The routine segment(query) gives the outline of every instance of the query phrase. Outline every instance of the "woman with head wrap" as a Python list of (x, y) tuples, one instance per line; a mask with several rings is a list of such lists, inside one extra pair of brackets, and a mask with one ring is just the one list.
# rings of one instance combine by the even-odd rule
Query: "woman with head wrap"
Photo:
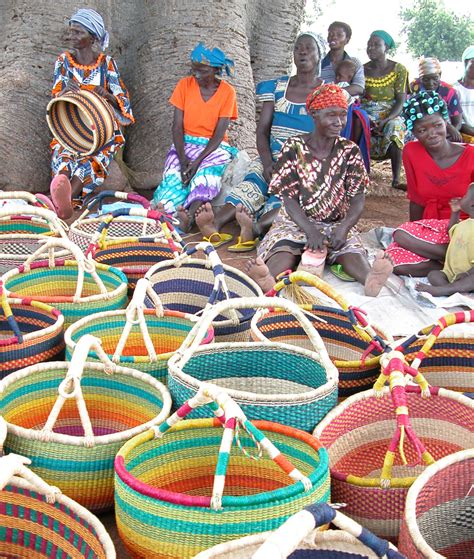
[(388, 51), (396, 47), (392, 37), (386, 32), (382, 30), (372, 32), (367, 45), (367, 53), (370, 60), (364, 65), (365, 79), (365, 93), (361, 100), (362, 106), (369, 115), (371, 122), (371, 158), (377, 160), (390, 159), (392, 168), (392, 187), (406, 190), (399, 182), (401, 167), (401, 155), (404, 139), (404, 129), (403, 122), (399, 115), (406, 97), (408, 74), (407, 70), (403, 65), (387, 58)]
[(448, 138), (453, 141), (458, 142), (462, 141), (460, 130), (462, 121), (462, 111), (457, 92), (454, 87), (441, 80), (441, 66), (439, 60), (433, 57), (421, 57), (419, 60), (419, 77), (410, 83), (411, 93), (415, 95), (421, 91), (432, 91), (437, 93), (445, 102), (447, 107), (449, 119), (447, 125)]
[(227, 130), (230, 121), (237, 119), (237, 106), (235, 89), (227, 82), (221, 79), (224, 70), (228, 76), (233, 75), (234, 63), (226, 57), (223, 51), (217, 48), (208, 49), (200, 42), (191, 53), (191, 76), (180, 79), (170, 99), (170, 103), (174, 106), (174, 116), (172, 129), (173, 143), (167, 155), (162, 181), (155, 191), (153, 199), (154, 205), (170, 213), (175, 213), (183, 230), (188, 233), (193, 223), (195, 211), (203, 204), (210, 201), (218, 195), (221, 185), (221, 177), (227, 165), (237, 153), (237, 149), (228, 144)]
[[(115, 127), (113, 140), (91, 156), (77, 156), (55, 140), (51, 141), (53, 179), (50, 187), (51, 199), (60, 218), (67, 219), (73, 214), (72, 199), (79, 198), (101, 185), (107, 175), (108, 168), (118, 149), (126, 143), (120, 127), (134, 123), (128, 92), (121, 78), (115, 60), (102, 52), (108, 45), (109, 35), (105, 29), (102, 17), (92, 9), (80, 9), (69, 19), (69, 32), (72, 49), (61, 54), (55, 64), (52, 93), (53, 97), (60, 96), (69, 91), (76, 91), (82, 89), (92, 90), (104, 98), (113, 109), (115, 117)], [(96, 46), (99, 51), (97, 55)]]
[(465, 49), (462, 55), (462, 61), (464, 65), (464, 76), (457, 82), (453, 86), (456, 90), (458, 94), (461, 108), (462, 108), (462, 117), (461, 132), (463, 141), (466, 143), (474, 144), (474, 44)]
[[(266, 291), (272, 288), (278, 275), (288, 269), (295, 269), (304, 251), (316, 252), (327, 248), (327, 263), (341, 265), (347, 273), (363, 284), (369, 280), (370, 269), (363, 246), (353, 230), (363, 210), (365, 191), (369, 181), (359, 148), (355, 143), (340, 136), (340, 129), (344, 126), (347, 113), (347, 99), (342, 88), (333, 84), (325, 84), (318, 87), (307, 97), (307, 109), (314, 121), (314, 129), (311, 133), (292, 137), (286, 141), (276, 162), (268, 193), (278, 195), (283, 203), (271, 228), (258, 247), (258, 258), (248, 264), (246, 271)], [(380, 290), (390, 270), (384, 278), (380, 278)]]
[(449, 241), (448, 226), (451, 213), (450, 201), (464, 196), (470, 183), (474, 181), (474, 147), (452, 142), (447, 139), (447, 126), (448, 114), (445, 102), (436, 92), (422, 91), (407, 101), (404, 106), (403, 115), (408, 131), (412, 131), (417, 141), (407, 143), (403, 151), (403, 162), (407, 179), (407, 195), (410, 202), (410, 221), (397, 228), (394, 234), (394, 242), (388, 247), (387, 251), (395, 266), (394, 271), (400, 275), (425, 276), (432, 270), (441, 270)]

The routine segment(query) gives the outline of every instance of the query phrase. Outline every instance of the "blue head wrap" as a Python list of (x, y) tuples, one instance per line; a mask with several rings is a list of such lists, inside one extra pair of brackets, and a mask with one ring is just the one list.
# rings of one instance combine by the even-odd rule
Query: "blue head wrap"
[(71, 18), (69, 21), (69, 26), (73, 23), (77, 23), (84, 27), (88, 32), (98, 39), (98, 40), (102, 49), (108, 48), (109, 40), (109, 34), (106, 30), (102, 16), (93, 9), (79, 9)]
[(412, 131), (415, 123), (420, 119), (426, 116), (438, 113), (441, 117), (447, 121), (449, 120), (448, 110), (445, 101), (436, 92), (430, 91), (422, 91), (411, 97), (404, 103), (403, 108), (402, 116), (406, 126), (409, 131)]
[(394, 40), (391, 35), (387, 32), (383, 30), (376, 30), (371, 33), (371, 35), (376, 36), (380, 38), (384, 41), (387, 46), (389, 50), (394, 49), (396, 45)]
[(235, 72), (233, 60), (226, 58), (224, 52), (217, 48), (212, 49), (207, 49), (201, 41), (193, 50), (190, 57), (192, 62), (208, 65), (212, 67), (219, 68), (221, 71), (225, 69), (227, 76), (233, 76)]
[(462, 62), (465, 63), (467, 59), (468, 60), (474, 58), (474, 45), (469, 45), (464, 51), (462, 55)]

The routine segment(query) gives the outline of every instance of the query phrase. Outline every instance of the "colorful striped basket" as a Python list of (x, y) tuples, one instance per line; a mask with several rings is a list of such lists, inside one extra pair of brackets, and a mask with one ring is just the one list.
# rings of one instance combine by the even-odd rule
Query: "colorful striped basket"
[[(168, 363), (168, 384), (175, 406), (179, 406), (196, 393), (203, 382), (212, 382), (227, 390), (249, 417), (277, 422), (306, 431), (312, 431), (317, 423), (337, 404), (337, 392), (338, 372), (330, 359), (319, 335), (299, 307), (289, 300), (261, 297), (259, 298), (233, 299), (221, 302), (205, 312), (201, 320)], [(285, 344), (266, 341), (262, 342), (233, 342), (217, 343), (206, 346), (199, 346), (215, 317), (231, 308), (272, 308), (277, 305), (294, 316), (310, 340), (312, 351)], [(204, 410), (198, 409), (192, 417), (203, 416)]]
[[(66, 348), (66, 358), (70, 359), (78, 341), (84, 334), (91, 334), (101, 339), (103, 349), (112, 361), (121, 365), (131, 367), (149, 374), (161, 382), (167, 383), (167, 361), (181, 345), (197, 320), (195, 316), (175, 311), (164, 310), (159, 299), (148, 280), (142, 278), (138, 282), (132, 299), (126, 310), (111, 311), (93, 314), (78, 321), (69, 327), (65, 334)], [(210, 326), (202, 344), (212, 343), (213, 339), (213, 330)], [(144, 309), (144, 299), (147, 294), (153, 302), (154, 308)], [(99, 359), (97, 355), (93, 353), (88, 357), (92, 361)]]
[[(289, 285), (303, 283), (307, 286), (314, 287), (336, 302), (339, 307), (301, 305), (311, 323), (321, 336), (331, 359), (339, 371), (338, 395), (340, 401), (355, 393), (371, 388), (376, 380), (380, 370), (380, 355), (387, 346), (387, 341), (392, 341), (392, 337), (377, 326), (371, 325), (363, 310), (349, 305), (343, 296), (321, 279), (306, 272), (294, 272), (279, 281), (268, 295), (272, 296), (279, 294)], [(294, 317), (285, 312), (269, 310), (265, 313), (254, 317), (252, 324), (252, 338), (258, 340), (268, 339), (272, 341), (286, 343), (309, 349), (310, 345), (309, 339)]]
[(46, 304), (28, 299), (14, 298), (7, 297), (3, 288), (3, 283), (0, 279), (0, 303), (2, 311), (0, 318), (0, 380), (10, 373), (27, 366), (60, 357), (64, 349), (64, 317), (61, 312)]
[[(199, 243), (195, 246), (187, 248), (180, 256), (172, 261), (159, 262), (149, 270), (146, 276), (152, 283), (154, 289), (159, 296), (165, 308), (191, 314), (200, 314), (206, 309), (210, 308), (219, 301), (227, 299), (247, 297), (262, 296), (262, 292), (259, 286), (245, 274), (237, 269), (222, 263), (214, 247), (209, 243)], [(230, 341), (250, 341), (250, 323), (255, 311), (248, 308), (238, 312), (230, 307), (224, 314), (216, 316), (213, 324), (216, 342)], [(198, 251), (203, 251), (205, 259), (190, 258)]]
[[(21, 266), (6, 273), (3, 277), (6, 292), (10, 297), (25, 298), (33, 298), (38, 301), (51, 304), (64, 314), (66, 327), (83, 317), (92, 313), (123, 308), (127, 305), (127, 279), (121, 271), (105, 265), (96, 263), (91, 259), (86, 259), (80, 249), (67, 239), (50, 239)], [(57, 247), (69, 250), (74, 260), (57, 259), (54, 250)]]
[[(439, 319), (436, 324), (428, 326), (402, 343), (398, 349), (404, 352), (406, 358), (414, 369), (422, 372), (430, 384), (465, 393), (474, 393), (474, 310), (449, 314)], [(453, 326), (466, 323), (465, 327), (460, 328)]]
[[(275, 531), (245, 537), (218, 545), (197, 555), (194, 559), (285, 559), (291, 557), (291, 559), (351, 559), (372, 559), (376, 558), (391, 559), (404, 559), (405, 556), (398, 552), (394, 546), (385, 540), (379, 538), (349, 518), (326, 503), (316, 503), (306, 507), (301, 511), (292, 516)], [(330, 523), (339, 529), (336, 530), (316, 530)]]
[(417, 478), (408, 492), (399, 541), (400, 548), (411, 559), (441, 559), (445, 557), (456, 559), (473, 559), (474, 552), (474, 448), (449, 455), (430, 466)]
[[(119, 452), (115, 461), (115, 506), (117, 526), (121, 537), (132, 557), (149, 558), (187, 559), (212, 546), (244, 535), (277, 528), (290, 516), (312, 502), (329, 501), (328, 455), (316, 439), (307, 433), (271, 422), (260, 421), (250, 422), (228, 395), (211, 385), (203, 385), (198, 395), (189, 401), (158, 428), (152, 429), (126, 443)], [(204, 404), (211, 408), (217, 418), (184, 421), (176, 425), (193, 407)], [(230, 452), (234, 438), (241, 452)], [(257, 448), (254, 455), (247, 449), (254, 444)]]
[(100, 521), (86, 509), (71, 499), (62, 495), (58, 488), (50, 486), (25, 466), (31, 461), (24, 457), (11, 454), (0, 458), (0, 557), (7, 559), (19, 558), (38, 559), (63, 558), (86, 559), (116, 559), (116, 553), (111, 538)]
[[(32, 469), (50, 483), (56, 485), (69, 496), (91, 510), (100, 511), (113, 506), (113, 461), (116, 453), (125, 441), (159, 423), (168, 416), (172, 400), (166, 388), (149, 375), (135, 370), (118, 366), (110, 361), (100, 347), (99, 340), (89, 335), (81, 339), (70, 363), (56, 362), (38, 364), (13, 373), (0, 382), (0, 413), (8, 423), (8, 434), (5, 446), (9, 451), (28, 456), (32, 461)], [(102, 363), (85, 362), (90, 349), (100, 355)]]

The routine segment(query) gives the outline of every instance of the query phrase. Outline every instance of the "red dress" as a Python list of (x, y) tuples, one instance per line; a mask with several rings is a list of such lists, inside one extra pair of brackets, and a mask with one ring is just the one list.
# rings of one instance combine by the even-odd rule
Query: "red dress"
[[(463, 152), (454, 164), (445, 169), (439, 167), (420, 142), (414, 141), (407, 144), (403, 150), (403, 162), (407, 179), (407, 195), (408, 199), (424, 208), (422, 220), (402, 224), (398, 229), (402, 230), (416, 238), (434, 244), (449, 244), (448, 227), (450, 215), (449, 199), (463, 197), (470, 183), (474, 181), (474, 146), (466, 145)], [(420, 256), (400, 246), (396, 242), (392, 242), (387, 250), (395, 265), (414, 264), (429, 261), (424, 257)]]

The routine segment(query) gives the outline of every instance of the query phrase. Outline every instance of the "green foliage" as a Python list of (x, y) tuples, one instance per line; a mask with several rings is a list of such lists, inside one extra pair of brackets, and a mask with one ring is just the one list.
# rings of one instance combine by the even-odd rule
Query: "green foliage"
[(415, 0), (413, 6), (400, 10), (400, 17), (405, 23), (403, 30), (406, 34), (408, 51), (416, 57), (423, 55), (437, 57), (440, 61), (449, 60), (460, 60), (462, 53), (467, 46), (474, 43), (474, 27), (470, 17), (447, 10), (442, 2), (435, 0)]

